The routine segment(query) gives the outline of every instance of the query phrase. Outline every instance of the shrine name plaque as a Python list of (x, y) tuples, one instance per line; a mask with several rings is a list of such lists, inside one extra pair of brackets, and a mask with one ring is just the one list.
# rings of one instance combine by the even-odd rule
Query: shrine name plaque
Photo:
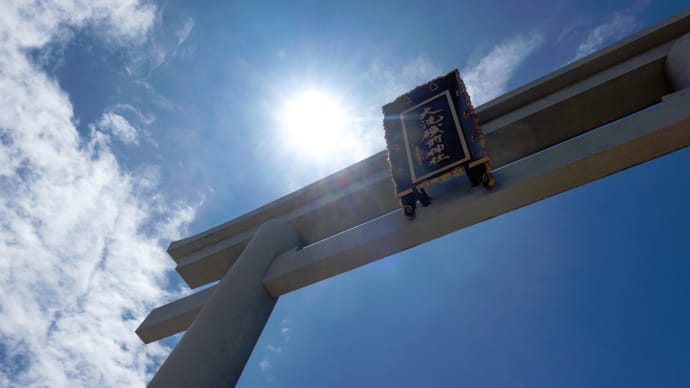
[(406, 217), (410, 218), (414, 217), (417, 199), (425, 206), (431, 202), (424, 189), (428, 185), (462, 172), (466, 172), (473, 186), (482, 183), (487, 187), (492, 187), (494, 182), (490, 169), (484, 139), (468, 94), (458, 69), (414, 89), (383, 106), (385, 136), (390, 167), (395, 189), (395, 193), (400, 200)]

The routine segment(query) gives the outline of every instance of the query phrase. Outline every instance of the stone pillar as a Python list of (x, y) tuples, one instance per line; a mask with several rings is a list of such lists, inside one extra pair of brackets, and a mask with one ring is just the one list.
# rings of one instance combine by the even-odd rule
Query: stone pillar
[(199, 313), (187, 331), (149, 384), (149, 387), (234, 387), (270, 315), (277, 300), (271, 297), (262, 285), (263, 278), (277, 255), (300, 245), (299, 233), (291, 226), (276, 220), (272, 220), (263, 224), (231, 268), (226, 274), (209, 300)]
[(675, 91), (681, 90), (690, 87), (690, 33), (678, 39), (673, 45), (668, 53), (665, 66), (667, 78)]

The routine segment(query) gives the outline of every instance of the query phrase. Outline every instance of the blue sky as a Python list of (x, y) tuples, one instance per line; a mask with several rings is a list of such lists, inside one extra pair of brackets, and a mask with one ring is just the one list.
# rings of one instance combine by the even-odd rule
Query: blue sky
[[(427, 2), (375, 1), (209, 2), (88, 1), (4, 2), (0, 5), (0, 259), (0, 386), (143, 386), (165, 358), (177, 337), (144, 347), (133, 332), (151, 309), (188, 293), (165, 250), (169, 242), (225, 222), (383, 149), (380, 107), (418, 84), (459, 67), (476, 106), (690, 7), (690, 1), (537, 1)], [(463, 386), (690, 386), (690, 243), (689, 236), (690, 150), (685, 149), (281, 297), (240, 381), (240, 387)], [(302, 108), (290, 104), (310, 93), (338, 108), (339, 124), (307, 109), (303, 115), (318, 119), (312, 132), (297, 132), (289, 112)]]

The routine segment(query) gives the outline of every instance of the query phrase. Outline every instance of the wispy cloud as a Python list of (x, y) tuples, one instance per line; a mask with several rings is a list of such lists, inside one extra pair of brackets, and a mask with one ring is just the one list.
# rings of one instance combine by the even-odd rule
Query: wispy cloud
[(135, 128), (122, 116), (112, 112), (106, 112), (101, 117), (96, 124), (91, 126), (92, 130), (98, 129), (104, 132), (110, 133), (121, 142), (125, 144), (138, 145), (139, 143), (138, 136), (138, 130)]
[[(0, 360), (0, 386), (140, 386), (169, 350), (159, 344), (144, 346), (132, 333), (150, 308), (169, 295), (164, 269), (168, 263), (161, 240), (178, 236), (182, 225), (193, 217), (194, 209), (183, 204), (169, 204), (156, 190), (155, 174), (125, 171), (110, 148), (106, 134), (96, 127), (90, 136), (80, 137), (73, 122), (73, 112), (69, 99), (56, 82), (32, 64), (26, 56), (27, 51), (64, 37), (62, 30), (92, 25), (110, 43), (141, 41), (152, 25), (154, 8), (127, 0), (115, 2), (58, 3), (40, 2), (0, 3), (0, 35), (5, 39), (0, 49), (0, 163)], [(135, 139), (128, 128), (112, 115), (110, 130), (129, 142)]]
[(187, 18), (181, 28), (176, 31), (176, 35), (178, 39), (177, 45), (178, 47), (182, 45), (188, 38), (194, 26), (194, 22), (192, 18)]
[(419, 55), (404, 62), (401, 66), (393, 63), (389, 63), (385, 58), (380, 58), (371, 64), (368, 72), (364, 77), (375, 86), (376, 93), (372, 97), (378, 102), (374, 105), (380, 114), (380, 106), (381, 106), (415, 87), (441, 75), (444, 71), (428, 57), (424, 55)]
[(115, 112), (128, 112), (135, 115), (138, 120), (145, 125), (149, 125), (156, 121), (156, 115), (149, 113), (145, 113), (140, 110), (129, 104), (120, 103), (115, 105), (109, 110)]
[(509, 39), (493, 47), (491, 51), (476, 63), (468, 65), (461, 74), (471, 96), (473, 104), (477, 106), (506, 92), (507, 85), (516, 70), (543, 42), (543, 36), (537, 32), (532, 34)]
[(259, 364), (261, 370), (264, 371), (265, 371), (271, 366), (269, 362), (265, 359), (265, 358), (261, 360)]
[(636, 31), (641, 27), (641, 23), (638, 19), (638, 15), (647, 5), (649, 1), (638, 1), (633, 7), (615, 12), (608, 17), (606, 21), (592, 29), (587, 35), (584, 41), (578, 45), (573, 61), (588, 55), (608, 44), (620, 39)]
[(187, 18), (183, 21), (177, 23), (177, 27), (172, 30), (167, 29), (163, 24), (163, 12), (161, 11), (156, 15), (155, 24), (157, 27), (152, 34), (149, 35), (145, 43), (145, 50), (136, 50), (131, 53), (131, 57), (129, 63), (126, 68), (127, 73), (134, 78), (146, 80), (160, 67), (173, 58), (193, 52), (193, 50), (185, 45), (195, 25), (193, 18)]
[(272, 366), (272, 362), (282, 353), (288, 349), (288, 344), (290, 340), (290, 330), (287, 326), (290, 320), (284, 319), (281, 321), (282, 325), (280, 332), (279, 344), (277, 345), (270, 344), (266, 345), (261, 361), (258, 363), (262, 372), (266, 373), (266, 377), (270, 382), (272, 378), (269, 370)]

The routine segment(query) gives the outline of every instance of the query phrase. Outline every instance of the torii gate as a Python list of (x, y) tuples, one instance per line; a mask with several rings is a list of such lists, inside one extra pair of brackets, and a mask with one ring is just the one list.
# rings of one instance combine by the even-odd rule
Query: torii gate
[(136, 331), (145, 344), (187, 330), (151, 382), (150, 387), (212, 387), (235, 385), (280, 295), (374, 261), (690, 145), (690, 9), (481, 106), (476, 110), (488, 144), (497, 183), (493, 190), (470, 189), (463, 179), (436, 192), (428, 189), (435, 202), (410, 222), (400, 216), (384, 151), (218, 227), (170, 244), (168, 252), (177, 263), (176, 270), (192, 289), (219, 280), (219, 284), (153, 310)]

